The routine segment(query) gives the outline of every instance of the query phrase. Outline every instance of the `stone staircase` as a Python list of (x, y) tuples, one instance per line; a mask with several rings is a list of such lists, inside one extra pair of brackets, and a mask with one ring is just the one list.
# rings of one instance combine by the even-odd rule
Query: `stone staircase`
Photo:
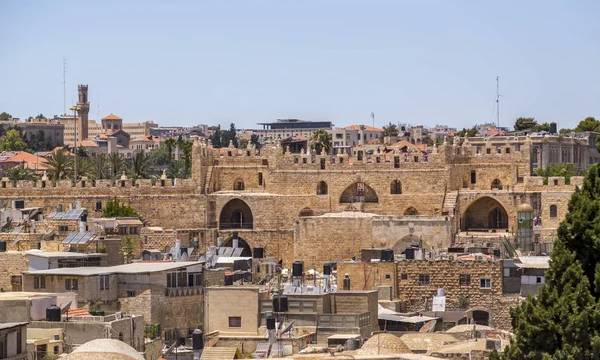
[(458, 195), (458, 191), (452, 191), (446, 193), (443, 205), (442, 206), (442, 215), (454, 215), (456, 207)]

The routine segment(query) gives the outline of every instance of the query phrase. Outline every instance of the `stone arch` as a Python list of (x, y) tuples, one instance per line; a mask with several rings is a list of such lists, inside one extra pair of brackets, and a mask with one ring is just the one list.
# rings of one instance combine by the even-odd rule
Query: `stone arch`
[(502, 190), (503, 188), (502, 182), (498, 179), (497, 178), (493, 180), (491, 184), (491, 190)]
[(394, 252), (394, 254), (401, 254), (407, 249), (413, 247), (420, 247), (421, 245), (421, 238), (413, 234), (408, 234), (399, 240), (394, 244), (392, 248)]
[(224, 205), (220, 213), (219, 222), (219, 229), (253, 229), (253, 216), (250, 208), (242, 199), (232, 199)]
[(397, 180), (393, 180), (390, 185), (390, 194), (402, 194), (402, 185), (400, 181), (396, 179)]
[(502, 204), (492, 197), (485, 196), (476, 200), (469, 205), (462, 218), (461, 225), (461, 229), (464, 231), (485, 231), (499, 229), (508, 229), (508, 215), (506, 210)]
[(417, 209), (411, 206), (404, 211), (404, 215), (407, 216), (414, 216), (418, 215), (418, 213)]
[(476, 307), (470, 309), (466, 311), (467, 318), (468, 318), (470, 323), (480, 325), (489, 326), (491, 317), (488, 309), (481, 307)]
[(299, 213), (299, 217), (315, 216), (314, 215), (314, 210), (310, 209), (312, 208), (304, 207), (306, 208), (301, 209)]
[(235, 180), (233, 186), (233, 190), (236, 190), (240, 191), (245, 190), (245, 184), (243, 180), (244, 179), (239, 178)]
[(223, 242), (223, 246), (226, 247), (233, 247), (234, 245), (234, 238), (237, 238), (237, 247), (243, 249), (241, 255), (241, 256), (246, 257), (252, 256), (252, 249), (250, 245), (245, 240), (234, 233), (230, 236)]
[(341, 195), (339, 202), (342, 203), (353, 203), (357, 202), (372, 203), (378, 203), (378, 198), (377, 194), (374, 189), (365, 183), (360, 181), (359, 181), (352, 184), (345, 189)]
[(317, 188), (316, 191), (317, 195), (324, 195), (328, 194), (328, 186), (326, 182), (325, 181), (321, 181), (317, 184)]

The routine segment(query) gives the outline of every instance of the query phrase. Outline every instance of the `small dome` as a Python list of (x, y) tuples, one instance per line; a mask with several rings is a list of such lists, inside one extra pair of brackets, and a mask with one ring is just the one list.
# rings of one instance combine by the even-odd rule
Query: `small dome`
[(517, 209), (518, 212), (533, 212), (534, 210), (531, 205), (527, 203), (522, 203), (524, 204), (520, 204)]
[(359, 351), (360, 353), (365, 355), (384, 354), (411, 353), (411, 351), (407, 345), (397, 336), (387, 333), (381, 333), (374, 335), (365, 342)]

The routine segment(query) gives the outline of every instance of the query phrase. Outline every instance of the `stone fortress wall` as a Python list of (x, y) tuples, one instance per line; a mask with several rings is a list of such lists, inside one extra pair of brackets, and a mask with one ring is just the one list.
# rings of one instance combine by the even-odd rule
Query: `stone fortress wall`
[[(215, 149), (199, 141), (193, 146), (193, 178), (169, 180), (117, 180), (81, 181), (76, 184), (66, 181), (53, 182), (0, 181), (0, 205), (10, 208), (15, 200), (24, 200), (26, 207), (42, 207), (46, 210), (67, 209), (76, 201), (91, 211), (111, 199), (119, 199), (133, 207), (147, 224), (172, 229), (199, 229), (204, 246), (215, 243), (217, 235), (227, 241), (235, 232), (249, 248), (263, 245), (268, 255), (278, 257), (288, 264), (295, 259), (305, 259), (316, 265), (326, 260), (340, 260), (356, 255), (361, 247), (390, 247), (399, 250), (418, 241), (431, 248), (450, 246), (458, 233), (479, 231), (515, 233), (516, 227), (516, 208), (524, 202), (530, 203), (541, 218), (541, 240), (551, 239), (567, 210), (568, 199), (582, 178), (572, 178), (569, 185), (561, 178), (550, 178), (546, 186), (542, 178), (530, 176), (530, 153), (527, 141), (518, 149), (493, 147), (493, 151), (477, 150), (466, 141), (460, 144), (434, 146), (429, 154), (414, 153), (383, 147), (371, 153), (356, 149), (353, 155), (292, 154), (279, 147), (268, 146), (260, 150), (227, 148)], [(557, 207), (556, 213), (549, 211), (552, 205)], [(367, 216), (355, 216), (358, 211)]]

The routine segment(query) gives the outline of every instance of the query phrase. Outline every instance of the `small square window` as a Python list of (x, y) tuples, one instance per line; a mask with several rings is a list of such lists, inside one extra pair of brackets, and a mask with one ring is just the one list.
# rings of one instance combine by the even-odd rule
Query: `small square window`
[(487, 278), (481, 278), (480, 281), (480, 288), (485, 289), (490, 289), (491, 287), (491, 279)]
[(235, 317), (229, 317), (228, 320), (230, 329), (231, 328), (240, 328), (241, 326), (241, 317), (237, 317), (233, 316)]
[(418, 283), (420, 285), (426, 285), (430, 284), (430, 278), (429, 274), (419, 274)]
[(408, 274), (406, 273), (402, 273), (401, 276), (401, 280), (407, 280), (408, 278)]
[(462, 286), (469, 286), (470, 284), (470, 274), (460, 274), (459, 277), (459, 285)]
[(385, 279), (391, 279), (391, 275), (389, 274), (385, 274)]

